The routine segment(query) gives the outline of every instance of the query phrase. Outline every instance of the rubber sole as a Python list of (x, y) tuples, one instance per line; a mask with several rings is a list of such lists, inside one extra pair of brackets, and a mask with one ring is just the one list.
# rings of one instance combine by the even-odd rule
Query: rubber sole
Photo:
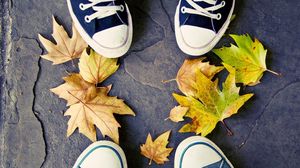
[(127, 164), (126, 157), (123, 150), (122, 151), (121, 147), (114, 143), (110, 141), (97, 141), (99, 142), (95, 142), (89, 146), (89, 147), (84, 150), (78, 158), (73, 167), (74, 168), (80, 168), (80, 166), (86, 157), (88, 157), (88, 155), (96, 149), (103, 147), (109, 148), (113, 150), (118, 156), (120, 160), (123, 164), (123, 167), (121, 168), (127, 168)]
[(181, 142), (177, 148), (176, 151), (175, 155), (174, 168), (181, 168), (180, 166), (182, 158), (185, 150), (189, 148), (189, 146), (195, 143), (203, 143), (208, 144), (214, 148), (226, 161), (229, 165), (233, 168), (233, 166), (218, 146), (208, 139), (204, 137), (198, 136), (193, 136), (191, 137), (190, 137)]
[(179, 15), (181, 0), (180, 0), (178, 5), (176, 11), (174, 19), (175, 25), (175, 30), (176, 40), (179, 47), (183, 52), (189, 55), (194, 56), (200, 56), (205, 54), (212, 50), (222, 37), (226, 31), (230, 23), (231, 18), (234, 10), (235, 4), (235, 0), (233, 0), (233, 6), (226, 21), (218, 33), (212, 41), (208, 44), (203, 47), (195, 48), (188, 45), (184, 40), (182, 34), (180, 30)]
[(128, 16), (128, 27), (129, 25), (128, 34), (127, 32), (128, 36), (126, 42), (121, 47), (115, 48), (108, 48), (100, 45), (87, 34), (74, 14), (71, 4), (71, 0), (67, 0), (67, 2), (70, 14), (75, 26), (79, 33), (86, 42), (92, 48), (98, 53), (105, 57), (110, 58), (117, 58), (122, 56), (126, 54), (128, 51), (131, 45), (133, 36), (133, 30), (132, 17), (128, 7), (126, 3), (125, 2)]

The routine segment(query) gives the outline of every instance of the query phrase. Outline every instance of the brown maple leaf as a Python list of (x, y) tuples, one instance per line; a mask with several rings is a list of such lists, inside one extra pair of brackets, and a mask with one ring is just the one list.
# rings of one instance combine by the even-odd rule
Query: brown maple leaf
[(68, 76), (63, 78), (65, 82), (65, 83), (55, 88), (54, 88), (50, 90), (61, 98), (67, 100), (67, 106), (69, 106), (79, 102), (80, 99), (83, 102), (89, 101), (90, 100), (97, 96), (96, 90), (97, 91), (95, 84), (87, 83), (89, 82), (84, 81), (80, 74), (71, 74)]
[(115, 119), (113, 114), (126, 115), (135, 115), (133, 111), (125, 104), (123, 100), (119, 99), (116, 97), (110, 97), (106, 94), (110, 91), (110, 86), (105, 88), (98, 88), (98, 92), (96, 97), (90, 101), (84, 102), (70, 92), (68, 93), (75, 98), (78, 99), (78, 103), (71, 105), (69, 109), (66, 111), (65, 116), (71, 116), (70, 121), (69, 119), (68, 126), (67, 134), (68, 138), (78, 127), (80, 133), (81, 133), (88, 137), (91, 141), (96, 141), (96, 130), (95, 126), (99, 129), (103, 136), (109, 136), (114, 142), (119, 143), (119, 137), (118, 128), (121, 127), (119, 123)]
[(53, 18), (53, 33), (52, 35), (56, 42), (56, 44), (53, 43), (45, 38), (39, 34), (39, 38), (41, 42), (44, 46), (48, 52), (48, 54), (40, 56), (43, 58), (53, 62), (53, 65), (60, 64), (71, 60), (80, 57), (82, 52), (87, 46), (86, 42), (84, 41), (75, 28), (74, 25), (72, 26), (73, 36), (70, 38), (68, 34), (65, 30), (63, 26), (59, 25), (56, 21), (54, 17)]
[(168, 148), (166, 147), (169, 142), (168, 140), (170, 135), (171, 131), (167, 131), (161, 135), (154, 141), (153, 141), (151, 136), (149, 133), (147, 139), (145, 144), (144, 144), (140, 147), (141, 151), (141, 154), (150, 159), (149, 165), (151, 165), (153, 159), (157, 164), (163, 164), (167, 161), (169, 161), (169, 159), (167, 158), (170, 154), (172, 152), (173, 148)]
[(196, 72), (200, 70), (204, 75), (210, 79), (214, 77), (214, 75), (223, 70), (225, 68), (212, 65), (209, 64), (209, 62), (204, 62), (204, 58), (200, 58), (196, 59), (186, 59), (183, 64), (179, 70), (177, 74), (176, 80), (179, 88), (186, 96), (192, 96), (197, 97), (196, 95), (197, 91), (196, 80)]

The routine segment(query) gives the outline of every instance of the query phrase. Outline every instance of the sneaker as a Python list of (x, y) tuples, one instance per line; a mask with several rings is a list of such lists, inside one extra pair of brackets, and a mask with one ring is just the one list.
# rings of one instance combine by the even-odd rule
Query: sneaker
[(199, 56), (204, 54), (210, 51), (218, 42), (224, 34), (228, 27), (231, 19), (235, 4), (235, 0), (180, 0), (176, 10), (175, 19), (175, 29), (176, 39), (180, 49), (187, 54), (195, 56)]
[(86, 149), (83, 152), (79, 157), (73, 167), (74, 168), (100, 168), (98, 167), (105, 168), (127, 168), (127, 163), (125, 155), (122, 149), (116, 144), (112, 142), (108, 141), (99, 141), (92, 144)]
[(98, 53), (106, 57), (113, 58), (119, 57), (125, 54), (129, 50), (132, 40), (133, 33), (132, 18), (128, 7), (124, 0), (67, 0), (69, 10), (75, 26), (80, 34), (87, 43), (92, 48)]
[(181, 142), (176, 151), (175, 157), (174, 168), (233, 168), (233, 166), (226, 157), (223, 153), (213, 142), (206, 138), (198, 136), (195, 136), (188, 138), (182, 142)]

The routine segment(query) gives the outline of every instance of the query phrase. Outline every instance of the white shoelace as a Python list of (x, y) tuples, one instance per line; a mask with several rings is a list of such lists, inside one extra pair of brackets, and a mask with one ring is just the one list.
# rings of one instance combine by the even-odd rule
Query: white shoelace
[(112, 2), (115, 0), (88, 0), (92, 3), (85, 4), (81, 3), (79, 6), (81, 10), (85, 10), (91, 8), (96, 12), (91, 15), (89, 15), (85, 16), (85, 20), (88, 24), (89, 23), (93, 20), (97, 18), (98, 19), (104, 18), (114, 14), (118, 11), (124, 11), (124, 9), (125, 9), (123, 5), (115, 6), (95, 6), (98, 4), (104, 2)]
[[(183, 13), (194, 14), (203, 16), (208, 17), (214, 19), (220, 20), (222, 17), (222, 15), (220, 13), (216, 14), (210, 13), (217, 10), (225, 6), (225, 1), (223, 1), (219, 4), (215, 5), (216, 3), (216, 0), (185, 0), (195, 9), (185, 7), (184, 5), (181, 9), (182, 14)], [(209, 4), (214, 5), (210, 7), (204, 8), (198, 5), (196, 2), (205, 2)]]

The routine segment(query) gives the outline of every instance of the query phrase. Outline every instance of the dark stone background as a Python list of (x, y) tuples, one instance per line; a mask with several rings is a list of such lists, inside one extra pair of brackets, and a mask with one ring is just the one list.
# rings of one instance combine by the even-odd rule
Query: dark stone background
[[(39, 167), (56, 168), (71, 167), (79, 155), (91, 142), (77, 132), (68, 139), (66, 135), (68, 117), (63, 117), (63, 113), (66, 109), (65, 102), (49, 92), (49, 89), (57, 86), (63, 82), (61, 78), (66, 75), (66, 71), (76, 71), (70, 63), (56, 66), (52, 66), (50, 62), (40, 59), (39, 55), (45, 52), (37, 39), (37, 34), (41, 33), (49, 38), (52, 31), (52, 20), (51, 15), (55, 15), (61, 24), (70, 28), (71, 22), (65, 0), (46, 1), (42, 0), (1, 0), (1, 60), (0, 64), (1, 94), (2, 98), (0, 116), (0, 167), (7, 168), (32, 168)], [(299, 167), (300, 161), (299, 133), (300, 107), (300, 46), (300, 21), (300, 0), (238, 0), (235, 11), (237, 15), (228, 32), (238, 34), (247, 33), (261, 40), (268, 50), (267, 64), (270, 69), (282, 73), (283, 77), (278, 77), (266, 72), (259, 86), (244, 89), (243, 93), (252, 92), (256, 94), (240, 111), (241, 112), (226, 121), (235, 133), (232, 137), (226, 136), (226, 131), (220, 123), (209, 137), (221, 148), (236, 167), (246, 167), (259, 168), (263, 167), (294, 168)], [(180, 51), (176, 44), (173, 27), (173, 17), (178, 0), (128, 0), (134, 23), (134, 41), (131, 49), (128, 54), (120, 59), (121, 68), (102, 85), (114, 84), (111, 94), (124, 99), (136, 111), (137, 117), (117, 117), (122, 126), (120, 144), (127, 156), (129, 167), (134, 168), (148, 167), (148, 160), (139, 154), (139, 147), (145, 140), (148, 132), (156, 136), (169, 129), (173, 130), (169, 146), (175, 148), (184, 139), (193, 134), (181, 134), (176, 131), (183, 125), (164, 121), (170, 110), (176, 103), (171, 96), (172, 91), (178, 92), (176, 83), (162, 84), (161, 80), (173, 78), (183, 61), (187, 56)], [(174, 151), (168, 163), (162, 166), (152, 165), (152, 167), (160, 167), (173, 168)], [(218, 45), (228, 44), (228, 38), (224, 38)], [(213, 60), (218, 60), (213, 54), (209, 52), (208, 57)], [(100, 133), (98, 139), (102, 139)]]

